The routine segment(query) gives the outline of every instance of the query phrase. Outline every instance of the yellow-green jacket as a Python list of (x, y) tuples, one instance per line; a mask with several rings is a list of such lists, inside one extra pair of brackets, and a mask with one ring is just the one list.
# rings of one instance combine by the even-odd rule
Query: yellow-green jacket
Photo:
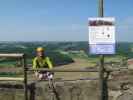
[(42, 68), (47, 68), (52, 69), (53, 67), (52, 63), (49, 58), (50, 57), (45, 57), (43, 58), (39, 57), (35, 57), (33, 60), (33, 69)]

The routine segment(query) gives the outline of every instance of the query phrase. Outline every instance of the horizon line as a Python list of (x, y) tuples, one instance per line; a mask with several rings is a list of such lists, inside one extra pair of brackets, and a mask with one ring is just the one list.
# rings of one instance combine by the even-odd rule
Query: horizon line
[[(77, 41), (79, 40), (74, 41), (70, 40), (72, 41), (68, 40), (66, 40), (62, 41), (64, 40), (59, 41), (61, 40), (57, 40), (53, 41), (55, 40), (51, 41), (52, 40), (48, 41), (45, 40), (43, 41), (36, 40), (32, 41), (16, 41), (18, 40), (14, 41), (10, 40), (12, 41), (0, 41), (0, 43), (4, 42), (2, 43), (6, 42), (4, 43), (9, 42), (7, 43), (12, 42), (88, 42), (90, 41), (85, 41), (81, 40)], [(133, 41), (116, 41), (116, 43), (124, 42), (129, 43), (133, 43)]]

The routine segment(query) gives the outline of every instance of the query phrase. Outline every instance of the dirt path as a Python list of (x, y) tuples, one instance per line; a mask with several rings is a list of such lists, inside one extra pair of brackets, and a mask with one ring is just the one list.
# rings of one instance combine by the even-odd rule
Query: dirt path
[[(71, 79), (69, 80), (73, 79), (71, 80), (76, 79), (81, 79), (88, 78), (97, 77), (97, 73), (92, 72), (94, 73), (84, 72), (64, 72), (66, 73), (62, 72), (57, 72), (56, 74), (55, 72), (55, 77), (58, 78), (60, 78), (68, 80)], [(74, 59), (75, 62), (70, 64), (61, 66), (56, 68), (57, 69), (85, 69), (91, 67), (93, 67), (93, 65), (89, 63), (89, 61), (82, 59)]]

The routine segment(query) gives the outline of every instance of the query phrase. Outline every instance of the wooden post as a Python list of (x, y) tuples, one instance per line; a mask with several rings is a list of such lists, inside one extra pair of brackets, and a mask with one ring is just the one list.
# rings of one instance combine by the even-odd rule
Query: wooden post
[(14, 77), (10, 78), (8, 77), (2, 77), (1, 76), (0, 81), (4, 81), (2, 80), (7, 81), (11, 81), (9, 80), (13, 81), (18, 80), (18, 81), (22, 81), (22, 79), (23, 79), (24, 83), (24, 92), (25, 100), (28, 100), (28, 92), (27, 79), (27, 67), (25, 54), (21, 53), (3, 53), (5, 54), (1, 53), (3, 54), (0, 53), (0, 57), (13, 58), (21, 58), (23, 63), (23, 67), (24, 71), (23, 70), (24, 74), (24, 78), (12, 78)]
[(24, 54), (22, 53), (0, 53), (0, 57), (13, 58), (23, 58)]
[(27, 67), (25, 54), (22, 59), (23, 61), (24, 74), (24, 92), (25, 100), (28, 100), (28, 92), (27, 79)]

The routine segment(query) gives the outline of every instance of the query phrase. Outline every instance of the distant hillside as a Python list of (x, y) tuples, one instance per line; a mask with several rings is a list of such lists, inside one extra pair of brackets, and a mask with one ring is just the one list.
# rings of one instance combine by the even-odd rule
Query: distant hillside
[[(0, 53), (26, 53), (28, 58), (28, 62), (31, 63), (32, 61), (32, 59), (35, 55), (35, 49), (39, 46), (41, 46), (45, 48), (46, 50), (46, 55), (51, 57), (52, 61), (53, 59), (54, 65), (56, 65), (65, 64), (73, 62), (72, 58), (74, 57), (83, 58), (87, 58), (87, 56), (93, 58), (97, 57), (93, 55), (89, 55), (89, 53), (88, 42), (0, 42)], [(122, 43), (116, 43), (116, 55), (125, 57), (128, 58), (133, 58), (133, 43), (120, 42)], [(68, 54), (64, 54), (61, 52), (69, 52)], [(10, 59), (5, 60), (9, 63)], [(4, 60), (0, 59), (0, 63), (1, 62)], [(111, 55), (114, 56), (116, 56), (115, 55)], [(77, 52), (79, 53), (74, 53)]]

